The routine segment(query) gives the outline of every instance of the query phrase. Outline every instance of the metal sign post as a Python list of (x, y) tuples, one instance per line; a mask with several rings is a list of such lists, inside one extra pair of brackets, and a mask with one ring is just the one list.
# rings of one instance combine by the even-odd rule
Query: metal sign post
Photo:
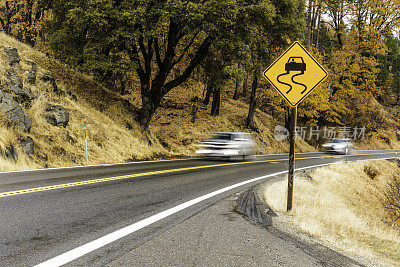
[(299, 42), (295, 42), (263, 72), (264, 77), (269, 81), (288, 103), (291, 107), (291, 116), (289, 138), (290, 143), (288, 181), (287, 212), (292, 209), (293, 197), (293, 180), (295, 165), (295, 138), (297, 114), (297, 106), (326, 78), (328, 74), (323, 68)]
[(287, 204), (287, 211), (289, 211), (292, 209), (293, 197), (293, 184), (294, 180), (295, 158), (295, 137), (296, 133), (295, 128), (296, 130), (297, 112), (297, 107), (291, 107), (291, 116), (289, 135), (290, 148), (289, 153), (289, 162), (288, 179), (288, 183)]

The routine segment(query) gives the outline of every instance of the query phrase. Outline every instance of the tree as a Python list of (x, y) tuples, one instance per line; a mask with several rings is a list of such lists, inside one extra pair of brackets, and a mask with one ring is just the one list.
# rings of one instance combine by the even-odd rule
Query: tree
[(334, 31), (335, 41), (336, 47), (337, 49), (341, 49), (343, 45), (343, 40), (342, 38), (346, 27), (344, 22), (346, 15), (347, 17), (348, 10), (347, 5), (347, 1), (343, 0), (324, 0), (325, 13), (329, 16), (330, 19), (327, 22), (331, 27)]
[(252, 79), (250, 100), (249, 107), (249, 111), (246, 120), (246, 127), (252, 129), (254, 126), (254, 115), (259, 99), (256, 94), (262, 69), (268, 64), (272, 63), (272, 59), (276, 56), (293, 41), (303, 38), (305, 21), (303, 15), (304, 5), (302, 1), (290, 0), (283, 0), (271, 1), (271, 7), (274, 11), (274, 16), (268, 17), (257, 17), (258, 13), (252, 14), (249, 18), (260, 22), (251, 27), (248, 35), (249, 41), (249, 61), (253, 75)]
[(211, 47), (219, 40), (228, 38), (235, 41), (232, 37), (232, 30), (238, 22), (238, 15), (244, 13), (248, 9), (260, 9), (265, 12), (264, 6), (269, 2), (264, 0), (253, 1), (223, 0), (189, 1), (147, 0), (142, 1), (134, 0), (108, 0), (66, 1), (58, 0), (53, 2), (54, 8), (54, 19), (50, 26), (49, 39), (58, 57), (92, 74), (98, 79), (114, 79), (124, 73), (135, 71), (140, 80), (140, 85), (142, 105), (138, 113), (137, 120), (143, 128), (147, 128), (153, 115), (158, 107), (162, 98), (174, 88), (185, 82), (196, 68), (208, 54)]
[(0, 26), (7, 34), (15, 36), (19, 40), (33, 46), (42, 33), (45, 23), (46, 16), (52, 5), (52, 0), (0, 0)]

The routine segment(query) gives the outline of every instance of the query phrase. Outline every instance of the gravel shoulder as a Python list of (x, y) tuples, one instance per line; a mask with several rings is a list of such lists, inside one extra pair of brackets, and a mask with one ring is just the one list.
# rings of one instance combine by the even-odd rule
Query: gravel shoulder
[(282, 231), (282, 227), (278, 227), (280, 223), (285, 223), (284, 217), (279, 216), (274, 219), (273, 226), (266, 227), (254, 222), (247, 217), (236, 212), (237, 201), (239, 194), (235, 194), (198, 213), (194, 216), (162, 233), (145, 243), (135, 248), (111, 262), (106, 266), (189, 266), (302, 266), (359, 266), (363, 265), (324, 246), (308, 240), (304, 241)]

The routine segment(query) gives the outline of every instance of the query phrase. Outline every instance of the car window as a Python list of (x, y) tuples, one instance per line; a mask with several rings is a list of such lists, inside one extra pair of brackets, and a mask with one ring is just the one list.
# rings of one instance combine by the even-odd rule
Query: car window
[(216, 134), (213, 138), (213, 139), (226, 140), (231, 140), (233, 139), (232, 136), (233, 138), (232, 134), (226, 133), (220, 133)]

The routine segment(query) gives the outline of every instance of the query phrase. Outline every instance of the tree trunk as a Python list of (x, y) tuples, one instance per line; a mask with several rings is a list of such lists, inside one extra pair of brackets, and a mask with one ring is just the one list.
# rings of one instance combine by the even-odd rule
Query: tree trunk
[[(235, 100), (239, 99), (239, 91), (240, 83), (240, 79), (238, 76), (236, 79), (235, 90), (233, 98)], [(238, 65), (238, 69), (242, 68), (241, 67), (241, 63), (239, 61)]]
[(197, 117), (198, 107), (197, 103), (194, 103), (192, 107), (192, 109), (191, 116), (192, 114), (191, 122), (194, 123), (196, 122)]
[(247, 95), (247, 91), (248, 79), (248, 75), (246, 72), (246, 76), (243, 82), (243, 90), (242, 92), (244, 93), (242, 93), (245, 98)]
[(238, 100), (239, 98), (239, 91), (240, 81), (238, 77), (236, 80), (235, 89), (235, 91), (233, 97), (234, 100)]
[(248, 115), (246, 119), (246, 127), (249, 129), (253, 129), (254, 127), (254, 116), (256, 109), (256, 104), (257, 106), (256, 99), (256, 91), (258, 86), (259, 70), (255, 70), (254, 73), (253, 77), (251, 94), (250, 99), (249, 110)]
[(307, 45), (307, 50), (310, 51), (311, 39), (311, 34), (312, 28), (311, 30), (312, 24), (312, 20), (311, 22), (312, 16), (311, 18), (312, 6), (314, 1), (313, 0), (309, 0), (308, 2), (307, 11)]
[(121, 76), (120, 81), (120, 93), (121, 95), (125, 95), (129, 92), (126, 91), (126, 82), (123, 76), (122, 78)]
[(144, 95), (142, 92), (142, 106), (140, 110), (138, 112), (137, 119), (142, 128), (146, 130), (148, 127), (150, 123), (152, 117), (155, 112), (156, 108), (156, 106), (152, 100), (148, 95)]
[(212, 83), (210, 82), (208, 82), (206, 88), (206, 94), (204, 99), (203, 102), (205, 105), (209, 105), (208, 104), (210, 100), (210, 97), (214, 87)]
[(316, 46), (316, 51), (318, 51), (319, 41), (320, 24), (321, 22), (321, 8), (319, 8), (319, 11), (317, 20), (316, 39), (316, 43), (315, 48)]
[(211, 110), (211, 115), (213, 116), (217, 116), (219, 115), (220, 107), (220, 94), (221, 90), (220, 87), (213, 89), (213, 98)]

